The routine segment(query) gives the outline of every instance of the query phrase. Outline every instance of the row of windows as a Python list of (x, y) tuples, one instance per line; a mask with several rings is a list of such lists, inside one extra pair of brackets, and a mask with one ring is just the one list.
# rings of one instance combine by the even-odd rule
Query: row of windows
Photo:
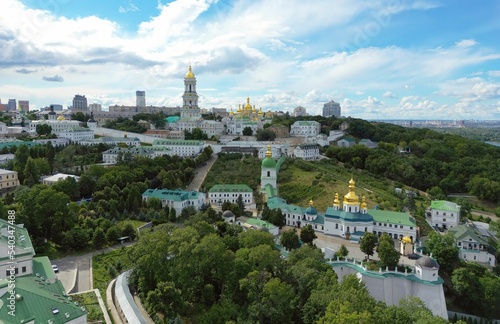
[[(21, 273), (26, 273), (27, 271), (27, 270), (26, 266), (23, 266), (21, 271), (23, 272)], [(6, 276), (7, 278), (11, 275), (10, 270), (6, 270)], [(16, 276), (19, 272), (19, 270), (16, 266), (15, 271)]]
[[(7, 187), (15, 186), (16, 184), (16, 182), (11, 182), (13, 183), (8, 182), (4, 184), (6, 184), (6, 188)], [(0, 183), (0, 188), (3, 187), (3, 183)]]
[[(445, 216), (447, 215), (446, 212), (443, 212), (442, 215)], [(454, 213), (451, 213), (450, 216), (453, 217), (454, 217)], [(440, 212), (436, 211), (436, 215), (439, 215), (439, 213)]]
[[(391, 228), (393, 227), (393, 224), (382, 223), (380, 222), (379, 221), (378, 226), (383, 227), (381, 226), (387, 227), (387, 226)], [(405, 227), (403, 225), (399, 225), (399, 228), (402, 229)], [(395, 223), (394, 228), (398, 228), (398, 224), (397, 226)], [(373, 225), (377, 225), (377, 222), (373, 222)], [(413, 227), (410, 227), (410, 230), (413, 230)]]
[[(234, 194), (209, 194), (211, 198), (224, 197), (237, 197), (241, 194), (232, 193)], [(247, 194), (242, 194), (241, 193), (242, 197), (249, 197), (252, 195), (245, 193)]]

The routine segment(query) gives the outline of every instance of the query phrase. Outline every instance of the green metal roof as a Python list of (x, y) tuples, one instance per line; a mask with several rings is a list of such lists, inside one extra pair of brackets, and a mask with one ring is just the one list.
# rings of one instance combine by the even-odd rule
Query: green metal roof
[(197, 199), (199, 196), (199, 192), (195, 191), (184, 191), (179, 189), (175, 190), (161, 189), (147, 189), (142, 195), (150, 198), (153, 197), (159, 198), (161, 200), (183, 201), (190, 199)]
[(15, 317), (9, 314), (10, 309), (6, 306), (11, 302), (7, 299), (11, 296), (9, 289), (9, 281), (6, 279), (0, 280), (0, 323), (24, 323), (32, 321), (36, 323), (49, 323), (51, 320), (53, 324), (60, 323), (65, 323), (87, 315), (86, 310), (70, 299), (70, 297), (64, 295), (64, 288), (59, 280), (53, 279), (55, 275), (50, 267), (50, 262), (47, 257), (33, 258), (35, 269), (41, 271), (48, 267), (47, 272), (37, 272), (38, 275), (17, 277), (15, 283)]
[(330, 218), (335, 218), (344, 220), (348, 221), (359, 222), (373, 222), (373, 217), (369, 214), (355, 213), (347, 212), (341, 209), (337, 210), (336, 210), (332, 207), (328, 207), (326, 213), (325, 212), (325, 217)]
[(262, 167), (271, 168), (277, 167), (276, 166), (276, 161), (272, 158), (267, 157), (263, 159), (262, 163)]
[[(270, 184), (269, 183), (265, 185), (265, 193), (268, 198), (269, 199), (276, 196), (276, 192), (274, 187)], [(269, 204), (268, 205), (269, 207)]]
[(349, 136), (346, 136), (344, 137), (340, 140), (345, 140), (352, 143), (356, 141), (355, 140), (353, 137)]
[(488, 240), (482, 237), (482, 236), (478, 230), (469, 226), (465, 225), (459, 225), (449, 229), (448, 232), (452, 233), (455, 239), (455, 240), (460, 241), (468, 237), (485, 246), (489, 246)]
[[(15, 248), (15, 255), (18, 256), (30, 254), (34, 256), (35, 252), (27, 230), (27, 229), (19, 225), (14, 224), (10, 224), (7, 220), (0, 219), (0, 244), (6, 246), (11, 246), (12, 244), (9, 243), (9, 236), (14, 236), (15, 242), (13, 245)], [(0, 261), (9, 259), (10, 255), (5, 254), (0, 256)]]
[(297, 121), (298, 124), (302, 126), (315, 126), (319, 125), (319, 123), (315, 121)]
[(246, 222), (248, 224), (256, 226), (262, 226), (267, 228), (270, 229), (276, 228), (276, 226), (272, 224), (262, 220), (253, 218), (249, 218)]
[(432, 209), (448, 211), (453, 212), (459, 212), (460, 206), (455, 203), (443, 200), (437, 200), (431, 202), (431, 207)]
[(209, 192), (253, 192), (253, 191), (248, 185), (244, 184), (217, 184), (210, 188)]
[(181, 118), (178, 116), (170, 116), (164, 119), (167, 123), (175, 123)]
[(401, 212), (388, 211), (384, 210), (380, 210), (368, 209), (368, 214), (373, 217), (374, 221), (378, 222), (396, 224), (413, 227), (416, 226), (416, 222), (409, 214)]
[(156, 139), (152, 142), (153, 146), (160, 145), (172, 145), (187, 146), (202, 145), (203, 143), (202, 141), (198, 140), (184, 140), (166, 139)]
[(267, 202), (267, 205), (269, 209), (277, 209), (275, 208), (285, 209), (293, 213), (298, 214), (304, 214), (305, 209), (301, 207), (287, 204), (285, 200), (279, 197), (275, 196), (276, 197), (269, 198)]

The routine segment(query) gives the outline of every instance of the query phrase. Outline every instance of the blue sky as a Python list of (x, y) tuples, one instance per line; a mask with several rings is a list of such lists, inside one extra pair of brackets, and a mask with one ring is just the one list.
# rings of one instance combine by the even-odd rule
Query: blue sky
[(145, 90), (148, 105), (179, 106), (181, 102), (184, 74), (191, 63), (198, 82), (201, 108), (222, 107), (235, 109), (249, 95), (252, 104), (267, 110), (290, 111), (301, 104), (311, 114), (318, 114), (326, 101), (334, 100), (341, 103), (343, 116), (372, 119), (500, 119), (500, 1), (388, 0), (272, 0), (237, 1), (197, 0), (158, 1), (142, 0), (1, 0), (0, 7), (0, 97), (3, 104), (10, 98), (29, 99), (32, 110), (54, 103), (70, 105), (74, 94), (85, 94), (91, 103), (100, 103), (105, 108), (113, 104), (134, 105), (136, 90)]

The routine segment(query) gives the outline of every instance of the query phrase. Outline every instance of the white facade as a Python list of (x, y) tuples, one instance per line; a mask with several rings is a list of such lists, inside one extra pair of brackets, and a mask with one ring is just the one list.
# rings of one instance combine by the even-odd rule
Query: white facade
[(312, 144), (305, 144), (303, 145), (297, 146), (294, 151), (294, 156), (301, 159), (308, 160), (317, 160), (319, 157), (319, 149), (318, 145)]
[(304, 107), (300, 106), (299, 106), (295, 108), (294, 109), (293, 113), (294, 117), (299, 117), (308, 115), (307, 114), (306, 109)]
[(224, 130), (224, 126), (222, 122), (215, 121), (211, 120), (204, 120), (199, 124), (199, 128), (209, 137), (216, 135), (220, 135), (223, 134)]
[(79, 127), (81, 123), (79, 121), (73, 120), (35, 120), (30, 122), (30, 133), (36, 133), (36, 126), (45, 124), (51, 126), (52, 128), (52, 133), (58, 135), (59, 135), (59, 133), (67, 131), (71, 129)]
[(147, 202), (149, 198), (156, 197), (161, 201), (163, 208), (167, 207), (171, 208), (173, 207), (176, 211), (176, 215), (179, 216), (184, 208), (193, 207), (198, 211), (206, 202), (206, 194), (201, 192), (191, 191), (174, 190), (162, 189), (148, 189), (143, 193), (142, 197), (144, 202)]
[(438, 228), (445, 229), (449, 229), (459, 225), (460, 221), (460, 206), (455, 203), (447, 201), (439, 200), (441, 201), (432, 201), (430, 209), (431, 217), (431, 223), (433, 227)]
[(295, 123), (291, 125), (290, 136), (304, 137), (317, 136), (320, 132), (321, 127), (320, 123), (319, 123), (315, 121), (296, 121)]
[(253, 190), (246, 185), (236, 184), (223, 184), (219, 185), (215, 185), (209, 190), (208, 194), (208, 198), (210, 203), (221, 207), (224, 202), (237, 203), (239, 196), (241, 195), (243, 203), (247, 206), (255, 206), (255, 203), (253, 195)]
[(166, 152), (164, 153), (172, 156), (176, 155), (180, 157), (194, 157), (199, 155), (203, 151), (204, 147), (204, 142), (196, 140), (181, 140), (159, 139), (154, 139), (151, 149), (155, 151)]
[(4, 169), (0, 169), (0, 193), (2, 194), (10, 191), (16, 188), (20, 185), (18, 177), (18, 172)]
[(83, 140), (93, 139), (94, 137), (94, 130), (87, 128), (79, 127), (75, 127), (75, 128), (64, 131), (59, 133), (58, 137), (62, 138), (66, 138), (73, 142), (79, 142)]
[(56, 174), (42, 179), (42, 184), (47, 185), (51, 185), (55, 183), (60, 180), (63, 180), (70, 177), (74, 178), (77, 182), (80, 178), (80, 177), (74, 175), (61, 173), (58, 173)]
[(469, 224), (465, 225), (459, 225), (449, 230), (449, 233), (452, 233), (459, 249), (459, 255), (460, 259), (470, 262), (475, 262), (487, 264), (493, 268), (496, 264), (496, 260), (494, 247), (490, 246), (490, 242), (495, 242), (496, 238), (494, 234), (490, 233), (487, 229), (478, 227), (474, 224)]

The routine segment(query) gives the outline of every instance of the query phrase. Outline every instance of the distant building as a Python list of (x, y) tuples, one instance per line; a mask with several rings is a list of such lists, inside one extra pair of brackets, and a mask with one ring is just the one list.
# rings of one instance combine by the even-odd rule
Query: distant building
[(294, 108), (293, 115), (295, 117), (299, 117), (308, 115), (307, 114), (306, 109), (303, 107), (301, 106), (297, 106), (299, 107)]
[(452, 202), (441, 200), (436, 200), (431, 202), (431, 205), (428, 211), (431, 215), (431, 223), (434, 228), (444, 229), (444, 230), (452, 228), (458, 226), (460, 222), (460, 209), (461, 207), (457, 204)]
[(340, 147), (351, 147), (355, 145), (356, 143), (355, 139), (349, 136), (346, 136), (342, 139), (337, 141), (337, 146)]
[(98, 112), (102, 111), (102, 108), (101, 104), (95, 103), (91, 103), (93, 104), (89, 104), (89, 106), (88, 106), (90, 111), (93, 112)]
[(19, 103), (19, 111), (24, 112), (28, 112), (29, 110), (29, 101), (27, 100), (19, 100), (18, 105)]
[(58, 133), (58, 137), (62, 138), (66, 138), (70, 140), (72, 142), (79, 142), (83, 140), (87, 140), (95, 138), (94, 137), (94, 130), (89, 128), (77, 127), (70, 129)]
[(153, 144), (151, 148), (155, 151), (164, 151), (170, 156), (176, 155), (180, 157), (195, 157), (199, 155), (203, 151), (204, 147), (204, 142), (197, 140), (181, 140), (161, 139), (153, 140)]
[(30, 128), (30, 133), (36, 133), (36, 129), (37, 125), (43, 125), (45, 124), (51, 126), (53, 134), (59, 135), (59, 133), (64, 132), (77, 127), (80, 127), (81, 122), (74, 120), (65, 120), (63, 116), (59, 116), (56, 120), (48, 119), (50, 120), (35, 120), (31, 121), (29, 126)]
[(321, 125), (321, 124), (315, 121), (296, 121), (295, 123), (291, 125), (290, 134), (290, 136), (303, 137), (307, 137), (316, 136), (320, 133)]
[(297, 146), (294, 151), (294, 156), (301, 159), (306, 160), (316, 160), (320, 157), (319, 150), (319, 146), (316, 144), (303, 144), (298, 146)]
[(59, 181), (59, 180), (63, 180), (67, 178), (73, 178), (77, 181), (81, 178), (79, 177), (74, 175), (61, 173), (57, 173), (57, 174), (43, 178), (42, 180), (42, 184), (47, 185), (51, 185)]
[(253, 218), (249, 218), (245, 224), (243, 224), (243, 228), (246, 230), (255, 230), (259, 231), (268, 232), (275, 236), (279, 235), (279, 228), (276, 226), (266, 221), (259, 219)]
[(7, 107), (7, 111), (16, 111), (17, 107), (17, 104), (16, 99), (9, 99), (8, 102)]
[(339, 118), (341, 115), (341, 109), (340, 104), (332, 100), (332, 101), (329, 102), (324, 104), (323, 108), (323, 112), (322, 116), (324, 117), (328, 117), (333, 116), (337, 118)]
[(452, 233), (459, 248), (459, 255), (460, 259), (470, 262), (486, 263), (493, 268), (496, 264), (496, 260), (495, 256), (496, 254), (495, 248), (489, 243), (496, 241), (495, 236), (488, 233), (488, 231), (477, 227), (473, 224), (468, 224), (466, 225), (458, 225), (449, 230), (449, 233)]
[(244, 184), (218, 184), (209, 189), (208, 196), (209, 202), (220, 207), (224, 202), (237, 203), (239, 195), (242, 197), (242, 202), (246, 205), (255, 205), (253, 195), (253, 190), (248, 186)]
[(3, 195), (2, 196), (7, 193), (12, 191), (20, 185), (18, 177), (18, 172), (4, 169), (0, 169), (0, 195)]
[(369, 139), (361, 139), (358, 144), (362, 145), (368, 148), (375, 148), (379, 145), (377, 143), (372, 141)]
[(179, 189), (175, 190), (163, 189), (147, 189), (142, 195), (143, 202), (147, 202), (149, 199), (154, 197), (160, 200), (163, 208), (167, 207), (176, 209), (175, 210), (178, 217), (184, 208), (190, 207), (194, 207), (195, 210), (199, 210), (205, 203), (206, 196), (205, 193), (194, 191), (184, 191)]
[(124, 144), (128, 146), (140, 146), (140, 140), (136, 137), (117, 137), (103, 136), (105, 137), (100, 137), (92, 139), (87, 140), (83, 140), (78, 144), (87, 145), (95, 145), (100, 144), (115, 145)]
[(88, 109), (87, 98), (83, 95), (77, 95), (79, 94), (75, 95), (73, 99), (73, 103), (72, 110), (75, 111), (87, 111)]
[(103, 162), (113, 164), (117, 163), (120, 156), (123, 158), (129, 157), (132, 158), (136, 156), (142, 156), (146, 157), (151, 158), (155, 156), (155, 152), (154, 150), (142, 147), (134, 147), (128, 148), (116, 147), (103, 152)]
[(140, 90), (136, 91), (136, 106), (140, 108), (142, 108), (146, 107), (146, 98), (145, 91), (138, 91)]

